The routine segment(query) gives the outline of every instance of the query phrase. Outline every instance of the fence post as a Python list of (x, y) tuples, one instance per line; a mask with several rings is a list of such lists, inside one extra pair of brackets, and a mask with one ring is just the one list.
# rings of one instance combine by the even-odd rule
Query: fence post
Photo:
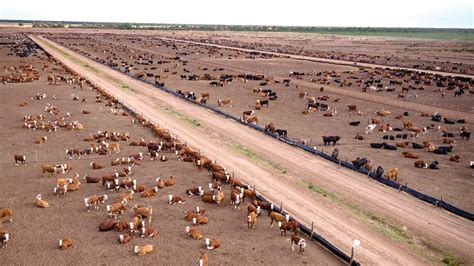
[(281, 202), (280, 205), (280, 211), (283, 215), (283, 202)]
[(312, 222), (311, 227), (311, 235), (310, 236), (311, 240), (313, 240), (314, 228), (314, 222)]

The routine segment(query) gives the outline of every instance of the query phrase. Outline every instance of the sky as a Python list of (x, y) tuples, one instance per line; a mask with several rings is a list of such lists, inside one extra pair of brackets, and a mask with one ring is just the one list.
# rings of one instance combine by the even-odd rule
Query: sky
[(317, 26), (395, 27), (467, 28), (473, 28), (473, 6), (474, 0), (399, 0), (395, 1), (373, 0), (300, 0), (285, 1), (279, 0), (156, 0), (83, 0), (77, 1), (55, 0), (12, 0), (0, 3), (0, 19), (37, 20), (112, 22), (159, 23), (200, 24), (253, 25)]

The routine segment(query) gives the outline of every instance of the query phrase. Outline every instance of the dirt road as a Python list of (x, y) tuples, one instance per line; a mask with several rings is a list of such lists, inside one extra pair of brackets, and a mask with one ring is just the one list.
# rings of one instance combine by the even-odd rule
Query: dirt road
[(377, 68), (386, 68), (400, 70), (405, 70), (418, 72), (422, 73), (433, 74), (444, 76), (450, 76), (463, 77), (474, 78), (474, 75), (455, 73), (439, 71), (427, 70), (419, 69), (415, 68), (401, 67), (392, 66), (388, 65), (374, 64), (351, 61), (332, 59), (322, 58), (318, 57), (304, 56), (289, 54), (250, 49), (221, 45), (213, 44), (184, 40), (165, 37), (160, 38), (164, 40), (169, 40), (179, 42), (194, 44), (209, 46), (247, 52), (256, 52), (264, 54), (274, 55), (286, 57), (303, 60), (326, 63), (341, 65), (356, 66), (362, 67)]
[(474, 231), (474, 223), (453, 215), (386, 187), (346, 169), (340, 169), (335, 165), (296, 149), (202, 108), (182, 101), (182, 100), (146, 84), (119, 73), (56, 44), (41, 38), (33, 38), (37, 43), (70, 68), (104, 88), (147, 118), (174, 132), (181, 139), (211, 158), (216, 159), (243, 180), (257, 186), (257, 190), (274, 202), (283, 201), (285, 210), (307, 225), (315, 222), (317, 231), (339, 247), (348, 252), (353, 239), (360, 239), (363, 243), (357, 257), (364, 263), (377, 264), (396, 264), (411, 265), (429, 263), (425, 258), (421, 258), (408, 247), (379, 234), (366, 222), (357, 219), (356, 215), (329, 199), (315, 195), (304, 184), (310, 182), (325, 189), (350, 202), (356, 203), (361, 209), (382, 215), (403, 224), (412, 232), (420, 233), (438, 246), (449, 249), (467, 259), (473, 260), (474, 241), (469, 237)]

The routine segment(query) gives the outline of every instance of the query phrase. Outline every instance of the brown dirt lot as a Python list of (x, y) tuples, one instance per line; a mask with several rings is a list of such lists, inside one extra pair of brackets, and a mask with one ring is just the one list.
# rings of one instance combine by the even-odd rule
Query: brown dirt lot
[[(51, 42), (34, 38), (54, 55), (69, 66), (102, 86), (131, 106), (135, 108), (152, 121), (165, 125), (195, 147), (215, 158), (220, 158), (223, 164), (239, 172), (244, 180), (256, 184), (264, 194), (278, 201), (277, 192), (283, 197), (288, 211), (295, 214), (306, 223), (317, 220), (320, 228), (345, 249), (355, 236), (360, 237), (369, 248), (361, 250), (363, 262), (385, 261), (393, 263), (414, 264), (418, 259), (411, 256), (413, 252), (428, 258), (432, 261), (437, 261), (436, 257), (444, 252), (437, 248), (437, 244), (447, 245), (468, 257), (465, 249), (473, 245), (465, 236), (470, 230), (471, 224), (464, 220), (436, 209), (381, 185), (377, 184), (345, 169), (340, 169), (333, 165), (264, 136), (228, 120), (162, 92), (151, 86), (127, 77), (95, 62), (89, 60)], [(312, 182), (332, 192), (318, 191), (318, 187), (308, 190), (305, 183), (303, 187), (298, 187), (301, 182)], [(233, 141), (250, 148), (250, 154), (244, 149), (228, 150)], [(273, 161), (285, 167), (288, 171), (275, 171)], [(182, 116), (170, 118), (169, 108), (178, 112)], [(421, 234), (421, 238), (412, 236), (413, 229)], [(369, 215), (363, 221), (354, 216)], [(391, 221), (387, 224), (383, 217), (389, 216)], [(350, 208), (351, 212), (347, 221), (348, 210), (342, 208)], [(263, 161), (269, 167), (263, 167), (259, 162)], [(301, 209), (302, 202), (309, 207)], [(376, 226), (367, 228), (367, 222)], [(375, 211), (375, 215), (367, 212), (367, 210)], [(393, 225), (393, 219), (401, 226)], [(450, 243), (444, 243), (445, 239), (451, 239)], [(199, 119), (189, 121), (187, 117)], [(433, 246), (432, 242), (424, 237), (435, 241)], [(379, 233), (369, 232), (374, 229)], [(203, 126), (195, 125), (197, 121)], [(348, 183), (347, 179), (355, 181)], [(352, 204), (346, 204), (349, 199)], [(383, 214), (382, 218), (377, 214)], [(432, 257), (433, 252), (437, 254)]]
[[(309, 86), (297, 88), (293, 85), (286, 87), (281, 84), (272, 83), (268, 86), (278, 93), (278, 100), (270, 102), (270, 107), (257, 112), (261, 126), (271, 121), (279, 128), (288, 129), (290, 138), (308, 140), (311, 145), (330, 153), (332, 148), (322, 148), (321, 135), (339, 135), (343, 138), (338, 148), (343, 159), (352, 160), (359, 156), (374, 160), (376, 165), (383, 165), (385, 169), (396, 167), (400, 170), (401, 181), (422, 192), (445, 200), (459, 207), (472, 211), (474, 204), (473, 198), (468, 196), (473, 185), (472, 172), (467, 166), (474, 152), (471, 145), (467, 145), (457, 136), (454, 152), (448, 156), (437, 155), (423, 151), (400, 148), (396, 151), (376, 150), (369, 148), (369, 142), (383, 142), (382, 136), (405, 132), (377, 132), (365, 136), (365, 141), (358, 141), (353, 138), (358, 133), (363, 133), (368, 120), (375, 117), (375, 112), (383, 109), (391, 111), (393, 115), (383, 118), (384, 122), (396, 127), (403, 128), (402, 121), (394, 117), (408, 110), (353, 98), (335, 93), (325, 92), (321, 93), (318, 89)], [(132, 73), (137, 73), (144, 70), (153, 73), (167, 74), (168, 78), (164, 81), (168, 87), (185, 91), (195, 91), (198, 96), (202, 92), (210, 92), (209, 104), (216, 106), (217, 98), (229, 98), (233, 100), (233, 107), (223, 109), (240, 117), (242, 111), (254, 109), (254, 104), (258, 96), (251, 91), (260, 87), (257, 81), (242, 82), (237, 80), (222, 87), (210, 87), (207, 81), (184, 81), (179, 78), (179, 74), (185, 74), (184, 68), (197, 75), (208, 73), (215, 76), (224, 73), (247, 73), (243, 71), (256, 71), (263, 74), (281, 76), (291, 70), (308, 72), (314, 70), (318, 71), (329, 70), (340, 72), (357, 69), (353, 67), (338, 66), (287, 59), (239, 59), (242, 55), (232, 51), (220, 50), (224, 55), (217, 54), (211, 59), (202, 47), (175, 44), (181, 48), (180, 53), (187, 52), (191, 54), (185, 58), (191, 62), (186, 65), (173, 68), (174, 64), (172, 60), (166, 64), (142, 65), (135, 64)], [(112, 35), (85, 35), (80, 39), (76, 38), (72, 40), (64, 36), (56, 39), (71, 45), (81, 43), (80, 50), (89, 53), (94, 57), (102, 59), (115, 57), (130, 62), (126, 55), (133, 50), (135, 55), (154, 56), (155, 60), (167, 59), (166, 55), (171, 56), (176, 55), (176, 50), (142, 36), (129, 35), (125, 38)], [(339, 111), (337, 117), (327, 118), (316, 112), (305, 116), (300, 113), (305, 107), (305, 101), (297, 96), (303, 90), (313, 97), (328, 95), (331, 99), (327, 102), (332, 109)], [(439, 161), (441, 170), (418, 169), (413, 166), (414, 160), (402, 158), (401, 153), (407, 150), (420, 154), (422, 159), (429, 163), (435, 160)], [(449, 125), (431, 122), (429, 118), (421, 117), (417, 111), (409, 110), (409, 115), (405, 119), (413, 121), (418, 126), (438, 125), (447, 127), (447, 131), (457, 134), (461, 124)], [(447, 97), (436, 101), (448, 108), (454, 105), (468, 112), (472, 106), (473, 96), (468, 94), (460, 98)], [(420, 137), (406, 140), (397, 139), (389, 142), (404, 141), (416, 142), (429, 141), (442, 145), (442, 135), (434, 129)], [(347, 111), (347, 104), (354, 104), (366, 114), (359, 116)], [(433, 104), (435, 96), (429, 96), (432, 92), (425, 90), (419, 98), (425, 99), (426, 103)], [(462, 163), (455, 163), (448, 160), (451, 155), (459, 155)], [(174, 75), (169, 73), (160, 73), (160, 69), (167, 68), (178, 72)], [(349, 125), (349, 121), (361, 121), (361, 126), (355, 127)], [(392, 94), (385, 92), (381, 95), (388, 99), (397, 98)], [(212, 71), (212, 67), (224, 67), (224, 71)], [(192, 52), (198, 48), (201, 54), (195, 56)], [(116, 47), (109, 42), (118, 42), (122, 45)], [(472, 128), (472, 121), (468, 120), (467, 127)], [(230, 55), (238, 59), (225, 59)], [(198, 68), (209, 67), (207, 71)], [(333, 102), (338, 97), (340, 102)], [(156, 66), (156, 71), (150, 68)], [(138, 50), (141, 46), (145, 50)]]
[[(183, 220), (183, 211), (190, 210), (199, 205), (206, 208), (211, 223), (198, 227), (208, 236), (222, 240), (222, 248), (208, 252), (211, 265), (234, 264), (315, 264), (332, 265), (342, 263), (320, 246), (308, 240), (307, 253), (303, 256), (291, 252), (290, 244), (284, 237), (280, 237), (277, 228), (268, 228), (269, 219), (263, 216), (258, 220), (256, 229), (250, 232), (246, 229), (246, 210), (232, 210), (227, 200), (224, 208), (204, 204), (197, 198), (186, 198), (186, 205), (170, 206), (166, 203), (167, 194), (184, 196), (185, 188), (197, 186), (206, 186), (210, 179), (206, 173), (199, 173), (192, 164), (177, 161), (175, 156), (169, 153), (169, 162), (151, 162), (147, 156), (141, 166), (135, 167), (132, 176), (150, 190), (157, 176), (166, 177), (173, 175), (178, 182), (175, 186), (162, 190), (156, 198), (145, 200), (137, 196), (130, 204), (153, 205), (155, 215), (151, 225), (159, 231), (157, 239), (134, 239), (125, 248), (115, 242), (119, 232), (97, 232), (97, 225), (107, 217), (103, 206), (100, 211), (84, 212), (83, 198), (96, 194), (100, 195), (106, 193), (101, 185), (83, 183), (79, 191), (68, 193), (65, 198), (55, 197), (52, 190), (59, 175), (52, 177), (41, 174), (40, 165), (44, 163), (67, 163), (73, 165), (73, 171), (65, 176), (78, 172), (81, 177), (87, 174), (97, 176), (112, 172), (113, 168), (109, 164), (112, 159), (147, 150), (142, 147), (129, 147), (126, 142), (120, 142), (122, 152), (108, 156), (89, 155), (79, 160), (69, 160), (64, 151), (69, 148), (86, 148), (90, 143), (82, 141), (83, 137), (98, 130), (129, 132), (133, 141), (142, 138), (148, 140), (157, 140), (150, 131), (140, 126), (131, 126), (131, 118), (111, 114), (104, 104), (94, 103), (96, 93), (88, 88), (82, 90), (63, 83), (58, 86), (46, 84), (45, 76), (54, 67), (58, 73), (63, 67), (54, 65), (40, 52), (40, 58), (7, 56), (8, 50), (3, 45), (0, 49), (1, 66), (16, 65), (23, 62), (41, 69), (41, 63), (49, 61), (50, 69), (43, 72), (40, 82), (0, 85), (2, 91), (0, 119), (2, 123), (0, 134), (4, 136), (0, 163), (0, 207), (12, 207), (15, 213), (13, 224), (3, 223), (1, 228), (10, 232), (12, 237), (6, 248), (0, 251), (2, 262), (9, 264), (54, 264), (60, 261), (64, 263), (89, 264), (139, 263), (144, 264), (158, 263), (179, 265), (196, 263), (200, 250), (204, 249), (203, 241), (190, 240), (183, 230), (189, 223)], [(54, 119), (43, 110), (48, 103), (60, 108), (62, 116), (68, 111), (73, 115), (66, 120), (77, 120), (84, 124), (85, 129), (81, 131), (69, 131), (62, 128), (53, 133), (28, 130), (21, 127), (23, 115), (44, 114), (47, 120)], [(149, 243), (155, 245), (155, 252), (143, 259), (132, 254), (133, 245)], [(64, 253), (57, 249), (57, 240), (67, 236), (73, 239), (74, 247)], [(13, 154), (26, 154), (28, 164), (24, 167), (13, 165)], [(34, 201), (38, 193), (51, 205), (48, 209), (35, 208)], [(107, 167), (102, 170), (92, 170), (88, 164), (92, 161), (107, 163)], [(44, 135), (49, 138), (44, 145), (33, 144), (34, 139)], [(87, 104), (72, 100), (72, 94), (88, 99)], [(46, 93), (48, 98), (41, 100), (31, 99), (38, 93)], [(113, 192), (107, 192), (110, 203), (117, 195)], [(128, 209), (123, 218), (130, 219), (132, 214)], [(26, 107), (17, 106), (21, 101), (29, 101)], [(80, 114), (81, 110), (90, 110), (90, 115)], [(38, 162), (33, 162), (37, 150)], [(59, 100), (51, 99), (54, 94)]]

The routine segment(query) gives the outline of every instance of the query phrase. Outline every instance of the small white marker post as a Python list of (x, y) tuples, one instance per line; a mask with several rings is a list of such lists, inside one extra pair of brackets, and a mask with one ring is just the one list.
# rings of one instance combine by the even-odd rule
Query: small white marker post
[(360, 240), (356, 239), (355, 241), (354, 239), (353, 245), (351, 251), (351, 256), (350, 260), (349, 265), (352, 265), (352, 263), (354, 259), (355, 255), (355, 251), (357, 247), (359, 247), (361, 243)]
[(37, 164), (38, 160), (37, 150), (35, 150), (35, 163), (34, 167), (36, 167), (36, 162)]

